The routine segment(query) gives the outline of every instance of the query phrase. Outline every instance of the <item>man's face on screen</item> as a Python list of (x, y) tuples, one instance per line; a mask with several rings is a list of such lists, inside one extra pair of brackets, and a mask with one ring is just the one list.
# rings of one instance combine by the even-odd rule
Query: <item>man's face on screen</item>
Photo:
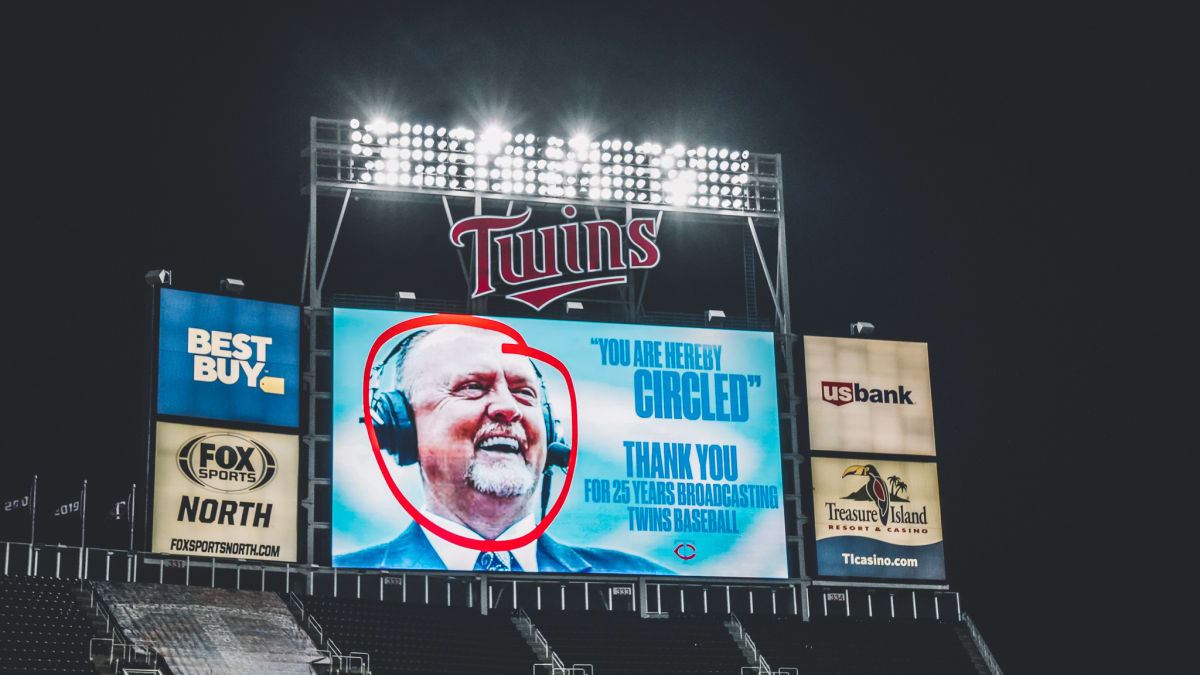
[(434, 331), (414, 345), (404, 364), (403, 379), (413, 411), (417, 435), (419, 459), (427, 494), (465, 520), (485, 500), (528, 501), (538, 483), (547, 456), (540, 383), (531, 361), (524, 356), (500, 353), (505, 337), (492, 331), (470, 327), (450, 326)]

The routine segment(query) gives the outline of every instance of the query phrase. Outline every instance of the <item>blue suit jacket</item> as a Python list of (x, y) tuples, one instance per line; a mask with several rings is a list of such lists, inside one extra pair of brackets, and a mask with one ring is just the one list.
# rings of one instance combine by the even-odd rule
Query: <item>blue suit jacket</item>
[[(607, 549), (568, 546), (557, 542), (546, 534), (537, 539), (538, 572), (664, 575), (674, 575), (671, 570), (639, 556)], [(402, 569), (445, 570), (445, 566), (418, 523), (413, 522), (400, 536), (388, 542), (334, 557), (334, 567)]]

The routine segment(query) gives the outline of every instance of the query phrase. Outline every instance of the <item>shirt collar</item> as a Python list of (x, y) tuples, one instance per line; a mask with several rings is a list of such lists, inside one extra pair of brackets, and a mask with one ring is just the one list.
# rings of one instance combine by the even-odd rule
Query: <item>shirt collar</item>
[[(427, 538), (448, 570), (473, 570), (479, 554), (478, 550), (457, 545), (426, 531)], [(425, 509), (420, 509), (421, 513), (435, 524), (452, 533), (475, 540), (485, 540), (482, 536), (463, 525), (432, 513)], [(537, 572), (537, 539), (527, 545), (508, 551), (515, 557), (524, 572)], [(494, 539), (511, 539), (520, 537), (533, 531), (537, 524), (533, 514), (529, 514), (508, 528)]]

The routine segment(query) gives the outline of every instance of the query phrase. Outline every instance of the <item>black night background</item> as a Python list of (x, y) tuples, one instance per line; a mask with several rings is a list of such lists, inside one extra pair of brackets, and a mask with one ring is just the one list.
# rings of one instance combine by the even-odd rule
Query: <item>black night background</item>
[[(1086, 480), (1088, 456), (1117, 453), (1104, 407), (1091, 403), (1107, 383), (1095, 365), (1110, 358), (1095, 325), (1125, 290), (1110, 279), (1097, 177), (1114, 140), (1112, 87), (1132, 81), (1122, 42), (1109, 39), (1112, 20), (1039, 6), (882, 3), (875, 6), (695, 2), (511, 7), (454, 3), (279, 7), (109, 8), (11, 26), (32, 30), (12, 56), (9, 163), (28, 185), (7, 195), (19, 211), (7, 221), (8, 376), (12, 398), (2, 497), (19, 496), (37, 472), (46, 501), (89, 480), (89, 544), (124, 546), (103, 512), (135, 481), (143, 483), (147, 288), (141, 276), (152, 267), (172, 269), (176, 288), (213, 292), (224, 276), (245, 279), (247, 298), (298, 303), (308, 202), (300, 193), (308, 118), (388, 117), (476, 127), (497, 119), (513, 129), (568, 136), (580, 126), (599, 136), (714, 144), (782, 154), (794, 333), (845, 336), (852, 320), (875, 322), (877, 338), (929, 342), (949, 580), (1007, 672), (1051, 672), (1073, 664), (1081, 601), (1110, 570), (1080, 568), (1076, 556), (1087, 543), (1070, 485)], [(329, 281), (340, 290), (385, 294), (442, 273), (444, 298), (462, 298), (458, 269), (395, 269), (380, 252), (390, 246), (427, 247), (449, 261), (438, 209), (431, 229), (387, 221), (382, 207), (353, 201)], [(741, 263), (699, 235), (663, 249), (695, 266)], [(687, 311), (730, 289), (677, 284), (662, 276), (651, 281), (661, 307), (674, 292)], [(3, 540), (28, 541), (28, 515), (2, 520)], [(50, 531), (38, 539), (77, 544), (78, 533)]]

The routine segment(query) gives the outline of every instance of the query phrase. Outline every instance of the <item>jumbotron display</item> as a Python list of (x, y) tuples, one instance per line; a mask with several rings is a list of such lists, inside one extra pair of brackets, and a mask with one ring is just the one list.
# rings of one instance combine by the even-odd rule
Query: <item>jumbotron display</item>
[(334, 314), (332, 554), (335, 566), (361, 568), (721, 576), (787, 578), (773, 334), (760, 332), (449, 315), (335, 308)]

